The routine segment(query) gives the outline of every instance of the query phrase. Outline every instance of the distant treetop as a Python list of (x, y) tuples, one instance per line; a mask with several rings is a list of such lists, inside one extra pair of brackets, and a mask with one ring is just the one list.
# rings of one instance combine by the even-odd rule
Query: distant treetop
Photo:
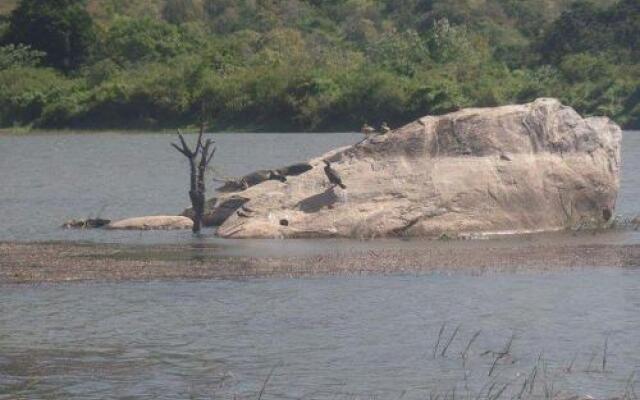
[(9, 20), (9, 26), (4, 39), (5, 43), (21, 44), (46, 53), (45, 64), (64, 71), (70, 71), (80, 66), (88, 58), (90, 49), (95, 39), (93, 21), (86, 9), (86, 0), (22, 0), (16, 9), (12, 11)]

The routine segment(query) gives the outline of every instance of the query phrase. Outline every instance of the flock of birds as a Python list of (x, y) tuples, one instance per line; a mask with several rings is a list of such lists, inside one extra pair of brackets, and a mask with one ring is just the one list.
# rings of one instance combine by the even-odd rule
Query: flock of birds
[(368, 136), (378, 134), (386, 134), (392, 131), (392, 130), (386, 122), (383, 122), (379, 130), (377, 130), (373, 127), (365, 123), (361, 129), (361, 133), (362, 133), (366, 136)]
[[(260, 170), (238, 179), (223, 179), (224, 185), (216, 190), (223, 192), (245, 190), (264, 181), (271, 180), (277, 180), (283, 182), (287, 182), (287, 176), (294, 176), (299, 175), (311, 169), (311, 165), (305, 163), (301, 163), (276, 170)], [(322, 161), (325, 163), (324, 172), (329, 181), (333, 185), (332, 189), (337, 186), (343, 189), (347, 188), (337, 171), (333, 169), (329, 160), (326, 159)], [(364, 141), (368, 138), (375, 135), (385, 135), (393, 130), (384, 121), (378, 130), (365, 123), (360, 132), (365, 136), (363, 140), (357, 143), (356, 146)]]

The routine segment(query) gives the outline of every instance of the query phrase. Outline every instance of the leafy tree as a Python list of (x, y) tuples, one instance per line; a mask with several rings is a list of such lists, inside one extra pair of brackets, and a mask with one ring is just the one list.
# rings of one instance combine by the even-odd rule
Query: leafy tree
[[(608, 115), (627, 127), (640, 127), (640, 1), (628, 0), (570, 0), (89, 0), (85, 6), (96, 22), (95, 46), (71, 38), (88, 36), (74, 33), (93, 29), (82, 0), (14, 0), (20, 7), (0, 21), (0, 100), (0, 125), (18, 124), (45, 127), (125, 127), (148, 128), (194, 125), (199, 121), (203, 104), (216, 129), (321, 131), (357, 129), (364, 122), (376, 124), (386, 121), (396, 126), (426, 114), (439, 114), (470, 106), (488, 106), (529, 101), (542, 96), (558, 97), (585, 115)], [(0, 14), (13, 9), (0, 0)], [(31, 39), (17, 41), (15, 30)], [(82, 54), (73, 43), (85, 43)], [(73, 72), (64, 75), (49, 66)], [(33, 37), (42, 41), (36, 47)]]
[(12, 68), (0, 71), (0, 121), (4, 126), (36, 124), (44, 109), (49, 104), (55, 103), (59, 98), (61, 94), (67, 91), (69, 84), (59, 73), (51, 69), (39, 69), (28, 67)]
[(39, 65), (46, 54), (44, 52), (33, 50), (28, 46), (20, 44), (16, 45), (11, 44), (0, 47), (0, 70), (16, 67), (35, 67)]
[(170, 23), (179, 24), (200, 19), (203, 15), (204, 11), (202, 2), (197, 0), (166, 0), (162, 13), (163, 18)]
[(106, 34), (104, 48), (104, 55), (120, 65), (137, 64), (148, 62), (165, 61), (184, 53), (191, 45), (182, 35), (180, 29), (174, 25), (162, 21), (145, 18), (139, 19), (127, 17), (116, 17)]
[(599, 53), (606, 53), (613, 57), (632, 60), (634, 62), (640, 62), (640, 2), (636, 0), (622, 0), (608, 8), (601, 8), (589, 2), (576, 2), (555, 21), (543, 39), (539, 49), (545, 62), (558, 63), (566, 55), (586, 52)]
[(409, 30), (403, 33), (391, 32), (385, 34), (368, 49), (368, 56), (371, 61), (391, 71), (404, 76), (413, 76), (417, 70), (422, 68), (431, 61), (427, 42), (415, 31)]
[(9, 27), (5, 37), (5, 42), (15, 44), (21, 44), (46, 53), (46, 64), (64, 71), (69, 71), (78, 67), (86, 61), (90, 53), (92, 43), (96, 40), (92, 20), (85, 8), (85, 2), (81, 0), (21, 0), (20, 4), (11, 14)]

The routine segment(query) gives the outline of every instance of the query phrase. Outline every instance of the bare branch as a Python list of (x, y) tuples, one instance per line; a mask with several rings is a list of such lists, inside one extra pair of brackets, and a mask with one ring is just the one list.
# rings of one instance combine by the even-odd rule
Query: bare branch
[(195, 153), (191, 151), (182, 134), (179, 129), (177, 133), (183, 148), (184, 153), (182, 154), (188, 154), (188, 157), (192, 158), (193, 157), (198, 153), (196, 151)]
[(207, 157), (207, 161), (206, 164), (208, 165), (212, 160), (214, 156), (217, 149), (218, 148), (214, 147), (211, 152), (208, 158)]
[(203, 139), (204, 129), (202, 126), (196, 143), (195, 152), (191, 150), (180, 130), (177, 132), (181, 147), (174, 143), (170, 143), (174, 148), (188, 158), (190, 171), (190, 185), (189, 196), (191, 200), (194, 215), (193, 218), (194, 224), (192, 229), (194, 233), (199, 233), (204, 219), (205, 197), (206, 192), (205, 175), (207, 165), (212, 159), (214, 155), (209, 155), (209, 148), (213, 142), (210, 138), (203, 146)]
[(198, 154), (199, 151), (202, 150), (203, 144), (202, 145), (202, 140), (204, 132), (204, 126), (205, 125), (201, 124), (199, 133), (198, 135), (196, 148), (194, 152), (194, 154)]
[(171, 143), (171, 147), (172, 146), (186, 157), (189, 158), (191, 158), (190, 154), (186, 153), (184, 150), (174, 143)]

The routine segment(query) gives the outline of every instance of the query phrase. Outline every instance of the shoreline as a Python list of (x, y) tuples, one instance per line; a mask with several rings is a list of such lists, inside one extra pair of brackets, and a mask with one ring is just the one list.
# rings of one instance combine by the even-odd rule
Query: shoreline
[[(106, 128), (86, 129), (32, 129), (0, 128), (0, 137), (13, 137), (36, 136), (59, 135), (94, 135), (109, 134), (144, 135), (150, 134), (169, 135), (175, 135), (178, 129), (184, 134), (191, 135), (196, 135), (198, 132), (197, 128), (173, 128), (149, 129)], [(343, 130), (345, 129), (316, 131), (283, 131), (261, 130), (248, 130), (232, 129), (230, 130), (216, 130), (209, 132), (205, 132), (205, 134), (232, 134), (236, 135), (251, 134), (264, 134), (309, 135), (328, 134), (326, 135), (343, 134), (362, 134), (356, 130)], [(640, 133), (640, 127), (636, 128), (626, 128), (622, 128), (623, 133)]]
[(215, 247), (196, 245), (129, 245), (73, 243), (65, 242), (31, 243), (0, 242), (0, 284), (24, 284), (78, 282), (109, 282), (170, 280), (236, 280), (262, 278), (293, 278), (323, 276), (331, 276), (445, 273), (544, 272), (580, 268), (623, 268), (640, 266), (640, 244), (582, 243), (522, 243), (509, 246), (496, 242), (486, 242), (479, 246), (463, 241), (457, 241), (409, 249), (404, 248), (362, 249), (331, 251), (308, 255), (264, 256), (217, 256)]
[[(119, 129), (30, 129), (14, 129), (0, 128), (0, 137), (13, 137), (36, 136), (59, 135), (92, 135), (111, 134), (142, 135), (152, 134), (165, 135), (175, 135), (178, 130), (187, 135), (198, 135), (198, 128), (173, 128), (151, 129), (129, 129), (125, 128)], [(204, 133), (209, 135), (222, 134), (232, 134), (236, 135), (251, 134), (281, 134), (292, 135), (325, 134), (329, 135), (338, 134), (360, 134), (360, 132), (353, 130), (301, 131), (285, 131), (263, 130), (232, 130), (215, 130)]]

